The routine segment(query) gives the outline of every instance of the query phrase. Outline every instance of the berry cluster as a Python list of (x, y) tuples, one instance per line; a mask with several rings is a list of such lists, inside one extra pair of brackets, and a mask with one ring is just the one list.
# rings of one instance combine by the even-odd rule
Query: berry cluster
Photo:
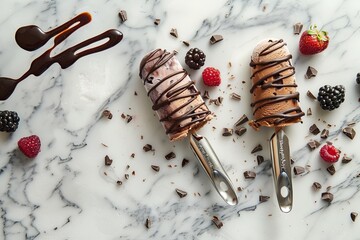
[(357, 73), (356, 81), (358, 85), (359, 83), (360, 85), (360, 73)]
[(10, 111), (6, 110), (4, 111), (0, 111), (0, 131), (5, 132), (14, 132), (18, 127), (18, 126), (20, 119), (17, 113), (13, 111)]
[(345, 98), (345, 87), (342, 85), (338, 85), (334, 87), (328, 85), (327, 85), (320, 87), (317, 99), (319, 102), (322, 109), (331, 111), (339, 107), (342, 102), (344, 102)]
[(185, 62), (190, 68), (195, 70), (199, 69), (203, 66), (205, 62), (206, 56), (203, 51), (197, 48), (191, 48), (186, 54), (185, 58)]

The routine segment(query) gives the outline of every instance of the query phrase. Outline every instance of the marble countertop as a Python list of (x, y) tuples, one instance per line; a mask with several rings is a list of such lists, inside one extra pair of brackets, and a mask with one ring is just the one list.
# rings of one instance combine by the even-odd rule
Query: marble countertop
[[(341, 132), (344, 127), (353, 122), (355, 131), (359, 131), (360, 111), (359, 106), (360, 88), (354, 81), (359, 70), (360, 4), (357, 0), (315, 1), (237, 1), (227, 0), (211, 1), (101, 0), (77, 1), (3, 0), (0, 12), (0, 76), (17, 78), (28, 69), (32, 61), (53, 45), (52, 39), (42, 48), (28, 53), (17, 45), (13, 36), (19, 27), (34, 24), (46, 31), (63, 23), (84, 11), (92, 14), (92, 21), (75, 32), (54, 50), (55, 54), (113, 27), (121, 31), (125, 37), (119, 44), (105, 51), (84, 57), (65, 70), (55, 63), (39, 77), (31, 76), (21, 83), (7, 100), (0, 102), (0, 109), (17, 111), (21, 119), (19, 127), (13, 134), (0, 133), (0, 239), (217, 239), (360, 239), (360, 219), (352, 222), (350, 212), (360, 213), (360, 182), (359, 135), (352, 140)], [(211, 98), (224, 97), (222, 105), (208, 104), (210, 110), (217, 116), (198, 132), (209, 139), (234, 185), (239, 199), (238, 206), (229, 206), (220, 198), (189, 148), (188, 140), (170, 143), (152, 108), (139, 76), (139, 64), (143, 56), (152, 49), (159, 48), (178, 51), (177, 57), (183, 65), (186, 52), (193, 46), (203, 50), (207, 56), (205, 65), (218, 68), (221, 72), (222, 84), (214, 88), (205, 87), (201, 81), (201, 72), (187, 69), (201, 91), (208, 90)], [(293, 56), (301, 107), (305, 113), (311, 107), (312, 115), (303, 117), (303, 122), (286, 128), (286, 133), (290, 140), (293, 165), (306, 168), (303, 174), (293, 175), (294, 205), (290, 214), (279, 211), (272, 179), (268, 142), (272, 129), (257, 131), (246, 125), (247, 131), (243, 136), (222, 137), (222, 128), (233, 128), (236, 121), (244, 114), (251, 117), (250, 96), (250, 56), (258, 41), (268, 37), (283, 38)], [(293, 24), (302, 22), (305, 28), (314, 23), (328, 31), (331, 39), (328, 49), (316, 56), (302, 56), (298, 50), (299, 35), (293, 35)], [(346, 89), (345, 102), (337, 109), (330, 112), (322, 110), (317, 103), (306, 95), (308, 90), (316, 94), (319, 88), (326, 84), (332, 85), (343, 84)], [(319, 156), (319, 148), (311, 151), (306, 144), (311, 139), (319, 141), (321, 145), (330, 140), (345, 155), (353, 158), (350, 163), (335, 162), (336, 174), (330, 175)], [(42, 139), (41, 153), (34, 159), (25, 158), (16, 147), (20, 137), (36, 134)], [(326, 140), (309, 133), (309, 127), (315, 123), (320, 130), (327, 128), (330, 134)], [(319, 70), (317, 76), (310, 79), (303, 77), (309, 65)], [(330, 204), (321, 199), (321, 193), (330, 191), (335, 197)], [(225, 40), (212, 45), (208, 42), (213, 34), (221, 34)], [(245, 179), (243, 173), (248, 170), (256, 172), (256, 179)], [(217, 216), (224, 225), (219, 230), (212, 222), (213, 216)], [(118, 12), (126, 9), (128, 20), (121, 23)], [(103, 110), (109, 110), (113, 115), (112, 120), (102, 117)], [(181, 198), (175, 192), (176, 188), (186, 191), (188, 196)], [(110, 167), (104, 165), (105, 154), (114, 161)], [(251, 154), (251, 150), (260, 143), (263, 147), (262, 151)], [(144, 144), (151, 144), (155, 151), (143, 152)], [(166, 160), (164, 156), (172, 151), (177, 155), (174, 159)], [(169, 35), (171, 28), (177, 28), (178, 38)], [(316, 191), (312, 187), (313, 182), (319, 182), (323, 187)], [(242, 97), (238, 102), (229, 96), (235, 92)], [(260, 154), (266, 161), (258, 166), (256, 159)], [(270, 196), (268, 201), (260, 202), (258, 196)], [(160, 172), (153, 171), (151, 165), (160, 166)], [(182, 167), (183, 158), (189, 159), (189, 164)], [(149, 229), (145, 225), (146, 219), (150, 219)], [(189, 41), (190, 47), (185, 46), (182, 41)], [(159, 25), (154, 24), (154, 19), (160, 19)]]

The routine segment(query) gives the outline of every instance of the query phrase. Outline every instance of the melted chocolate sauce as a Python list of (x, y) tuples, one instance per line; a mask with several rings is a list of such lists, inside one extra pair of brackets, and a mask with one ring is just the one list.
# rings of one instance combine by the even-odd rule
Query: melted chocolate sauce
[[(201, 93), (196, 88), (193, 81), (178, 86), (188, 75), (184, 69), (165, 76), (158, 82), (148, 90), (148, 96), (160, 85), (166, 81), (168, 81), (172, 78), (176, 77), (176, 80), (172, 83), (162, 92), (157, 97), (153, 102), (152, 110), (158, 110), (163, 107), (165, 107), (175, 101), (184, 98), (189, 98), (186, 102), (170, 112), (160, 120), (161, 122), (166, 121), (171, 122), (171, 126), (166, 130), (166, 134), (179, 132), (184, 128), (189, 126), (195, 123), (203, 121), (211, 112), (208, 109), (196, 112), (201, 106), (206, 105), (203, 101), (192, 108), (180, 116), (174, 118), (173, 115), (183, 108), (185, 108), (191, 104)], [(145, 57), (140, 64), (140, 76), (143, 80), (144, 86), (147, 82), (151, 82), (152, 77), (151, 76), (154, 72), (165, 64), (174, 57), (174, 53), (163, 51), (160, 55), (161, 49), (156, 49)], [(155, 62), (148, 71), (145, 77), (142, 75), (145, 65), (151, 62)], [(181, 122), (186, 119), (192, 119), (188, 123), (181, 125)], [(166, 96), (165, 100), (160, 100), (165, 96)]]
[[(254, 83), (250, 90), (252, 94), (258, 86), (262, 89), (274, 88), (291, 87), (297, 87), (296, 83), (290, 84), (284, 84), (283, 80), (294, 75), (295, 73), (295, 69), (292, 65), (290, 61), (293, 56), (289, 55), (286, 56), (268, 61), (255, 62), (251, 59), (250, 66), (254, 68), (261, 66), (255, 71), (254, 71), (251, 77), (252, 79), (256, 75), (269, 68), (279, 65), (283, 62), (288, 62), (290, 66), (285, 66), (264, 76), (263, 76)], [(255, 124), (267, 119), (277, 119), (273, 122), (277, 124), (288, 121), (290, 122), (294, 119), (301, 118), (304, 114), (298, 106), (293, 108), (285, 110), (285, 111), (272, 114), (255, 120)], [(292, 94), (282, 95), (276, 95), (264, 98), (263, 98), (250, 104), (254, 109), (253, 114), (261, 108), (261, 107), (279, 102), (286, 101), (299, 101), (299, 94), (300, 93), (296, 92)], [(272, 42), (265, 48), (259, 53), (259, 56), (265, 56), (272, 53), (286, 45), (282, 39)], [(284, 71), (292, 70), (287, 74), (282, 74)]]

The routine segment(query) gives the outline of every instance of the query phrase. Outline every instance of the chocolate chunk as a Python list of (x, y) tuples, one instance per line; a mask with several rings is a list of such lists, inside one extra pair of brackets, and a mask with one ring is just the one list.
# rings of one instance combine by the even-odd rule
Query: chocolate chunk
[(182, 161), (182, 165), (181, 163), (182, 167), (185, 167), (189, 162), (189, 160), (184, 158)]
[(313, 185), (312, 184), (314, 190), (320, 190), (322, 187), (320, 183), (316, 182), (314, 182)]
[(309, 79), (316, 76), (318, 71), (314, 68), (310, 66), (309, 65), (306, 73), (305, 76), (306, 79)]
[(329, 134), (329, 130), (325, 129), (323, 129), (320, 136), (321, 138), (326, 139), (327, 138)]
[(299, 22), (293, 25), (293, 32), (295, 35), (299, 35), (301, 33), (303, 26), (303, 24)]
[(295, 162), (291, 157), (290, 160), (291, 165), (293, 165)]
[(247, 179), (255, 179), (256, 177), (256, 173), (252, 171), (245, 171), (243, 174), (246, 180)]
[(348, 157), (349, 156), (344, 155), (342, 159), (342, 163), (346, 164), (347, 163), (351, 162), (352, 158)]
[(214, 44), (223, 40), (223, 36), (221, 35), (213, 35), (210, 39), (210, 43), (213, 44)]
[(133, 153), (129, 156), (132, 158), (136, 157), (135, 156), (135, 153)]
[(232, 136), (233, 134), (233, 129), (229, 128), (223, 128), (223, 131), (222, 136)]
[(133, 117), (131, 115), (127, 115), (126, 118), (126, 122), (129, 123), (132, 121)]
[(116, 185), (122, 185), (122, 181), (118, 180), (116, 183), (118, 184)]
[(307, 116), (311, 116), (312, 115), (312, 111), (311, 108), (308, 108), (307, 112)]
[(223, 225), (223, 224), (219, 219), (217, 216), (213, 216), (212, 222), (213, 222), (218, 229), (220, 229)]
[(148, 144), (147, 144), (143, 146), (143, 150), (146, 152), (154, 150), (152, 148), (152, 145)]
[(176, 192), (180, 198), (182, 198), (186, 196), (187, 196), (187, 192), (184, 191), (177, 188), (176, 189), (175, 188)]
[(183, 44), (188, 47), (189, 45), (190, 47), (190, 43), (187, 41), (182, 41)]
[(134, 95), (137, 96), (138, 95), (136, 91), (134, 91)]
[(125, 174), (124, 176), (126, 180), (129, 179), (129, 174)]
[(120, 19), (121, 19), (122, 22), (125, 22), (127, 19), (127, 12), (124, 10), (120, 10), (119, 14), (118, 14)]
[(316, 135), (320, 133), (320, 131), (316, 124), (314, 124), (310, 126), (309, 130), (312, 134)]
[(299, 175), (304, 173), (305, 172), (305, 168), (300, 166), (294, 166), (293, 170), (295, 175)]
[(241, 100), (241, 96), (239, 94), (235, 93), (231, 93), (231, 98), (235, 100), (240, 101)]
[(235, 129), (235, 133), (239, 136), (241, 136), (248, 130), (244, 127), (236, 127)]
[(203, 96), (204, 99), (210, 99), (210, 97), (208, 91), (205, 90)]
[(270, 198), (270, 196), (268, 196), (260, 195), (259, 198), (259, 202), (262, 203), (268, 201)]
[(217, 99), (220, 104), (223, 102), (223, 97), (219, 96)]
[(312, 92), (308, 90), (307, 92), (307, 96), (312, 99), (314, 100), (318, 99), (317, 98)]
[(241, 187), (237, 187), (237, 189), (239, 192), (243, 190)]
[(244, 114), (240, 117), (240, 118), (235, 124), (235, 126), (239, 126), (245, 123), (249, 120), (247, 116)]
[(151, 167), (154, 171), (159, 172), (160, 168), (159, 166), (155, 165), (151, 165)]
[(329, 203), (331, 203), (333, 199), (333, 194), (329, 192), (323, 192), (321, 198), (323, 200)]
[(320, 146), (320, 143), (318, 141), (314, 140), (310, 140), (307, 144), (310, 149), (313, 150)]
[(154, 22), (155, 25), (159, 25), (161, 20), (159, 19), (155, 19)]
[(257, 156), (257, 161), (258, 165), (259, 165), (264, 162), (264, 157), (260, 155)]
[(358, 214), (357, 212), (351, 212), (350, 216), (352, 221), (355, 222), (356, 218), (357, 218)]
[(170, 160), (176, 157), (176, 154), (173, 152), (171, 152), (167, 154), (166, 153), (165, 158), (166, 160)]
[(351, 139), (352, 139), (354, 138), (356, 134), (355, 130), (351, 127), (345, 127), (342, 131), (345, 135)]
[(148, 217), (145, 222), (145, 226), (148, 230), (151, 226), (151, 221)]
[(259, 145), (255, 146), (251, 152), (252, 154), (256, 152), (261, 151), (263, 148), (261, 144), (257, 144)]
[(113, 115), (112, 114), (109, 110), (105, 110), (102, 112), (102, 116), (105, 117), (109, 118), (107, 119), (112, 119)]
[(173, 37), (178, 38), (178, 33), (176, 28), (172, 28), (170, 32), (170, 35), (175, 36)]
[(110, 158), (108, 155), (106, 155), (104, 161), (105, 159), (105, 164), (106, 166), (110, 166), (112, 164), (113, 160), (111, 159)]
[(333, 166), (335, 165), (333, 165), (329, 166), (326, 170), (332, 175), (334, 175), (336, 171), (335, 167)]

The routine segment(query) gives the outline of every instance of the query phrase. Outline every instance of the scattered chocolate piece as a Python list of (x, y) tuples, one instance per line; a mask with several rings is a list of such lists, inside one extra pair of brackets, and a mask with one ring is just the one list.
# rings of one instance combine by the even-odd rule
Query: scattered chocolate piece
[(146, 152), (154, 150), (152, 148), (152, 145), (148, 144), (147, 144), (143, 146), (143, 150)]
[(122, 22), (125, 22), (127, 19), (127, 12), (124, 10), (120, 10), (119, 14), (118, 14), (120, 19), (121, 19)]
[(182, 161), (182, 165), (181, 163), (182, 167), (185, 167), (189, 162), (189, 160), (184, 158)]
[(148, 217), (145, 222), (145, 226), (148, 230), (151, 226), (151, 221)]
[(323, 129), (320, 136), (321, 138), (326, 139), (327, 138), (329, 134), (329, 130), (325, 129)]
[(244, 127), (236, 127), (235, 129), (235, 133), (239, 136), (241, 136), (248, 130)]
[(136, 91), (134, 91), (134, 95), (137, 96), (138, 95)]
[(320, 133), (320, 131), (316, 124), (314, 124), (310, 126), (309, 130), (312, 134), (316, 135)]
[(135, 156), (135, 153), (133, 153), (129, 156), (132, 158), (136, 157)]
[(244, 114), (240, 117), (240, 118), (235, 124), (235, 126), (239, 126), (245, 123), (249, 120), (247, 116)]
[(126, 118), (126, 122), (129, 123), (132, 121), (133, 117), (131, 115), (127, 115)]
[(319, 190), (323, 187), (322, 186), (320, 183), (316, 182), (314, 182), (313, 185), (312, 184), (314, 190)]
[(184, 191), (177, 188), (176, 189), (175, 188), (176, 192), (180, 198), (182, 198), (186, 196), (187, 196), (187, 192)]
[(167, 154), (166, 153), (165, 158), (166, 160), (170, 160), (176, 157), (176, 154), (173, 152), (171, 152)]
[(333, 194), (329, 192), (323, 192), (322, 195), (321, 199), (329, 203), (331, 203), (333, 199)]
[(113, 115), (112, 114), (109, 110), (105, 110), (102, 112), (102, 116), (109, 118), (107, 119), (112, 119)]
[(123, 112), (121, 115), (121, 118), (125, 119), (126, 117), (126, 116)]
[(154, 22), (155, 25), (159, 25), (161, 20), (159, 19), (155, 19)]
[(231, 98), (235, 100), (240, 101), (241, 100), (241, 96), (239, 94), (235, 93), (231, 93)]
[(345, 153), (342, 159), (342, 163), (346, 164), (347, 163), (351, 162), (352, 158), (348, 157)]
[(132, 171), (132, 175), (135, 176), (136, 174), (136, 172), (134, 171)]
[(327, 170), (331, 175), (334, 175), (336, 171), (335, 167), (333, 166), (335, 165), (332, 165), (328, 167)]
[(252, 154), (256, 152), (261, 151), (263, 148), (261, 144), (258, 144), (258, 145), (254, 147), (254, 148), (251, 152)]
[(342, 131), (345, 135), (351, 139), (352, 139), (354, 138), (356, 134), (355, 130), (351, 127), (345, 127)]
[(237, 187), (237, 189), (239, 192), (243, 190), (241, 187)]
[(259, 198), (259, 202), (262, 203), (268, 201), (270, 198), (270, 196), (268, 196), (260, 195)]
[(300, 166), (294, 166), (294, 169), (293, 170), (295, 175), (299, 175), (304, 173), (305, 172), (305, 168)]
[(101, 144), (102, 146), (107, 147), (108, 147), (106, 144), (102, 143)]
[(116, 185), (122, 185), (122, 181), (118, 180), (116, 183), (118, 184)]
[(258, 165), (259, 165), (264, 162), (264, 157), (260, 155), (257, 156), (257, 161)]
[(306, 73), (305, 76), (306, 79), (309, 79), (313, 77), (316, 77), (318, 71), (314, 68), (310, 66), (309, 65)]
[(307, 112), (307, 116), (311, 116), (312, 115), (312, 111), (311, 108), (308, 108)]
[(111, 159), (110, 158), (108, 155), (106, 155), (104, 161), (105, 159), (105, 164), (106, 166), (110, 166), (112, 164), (113, 160)]
[(221, 35), (213, 35), (210, 39), (210, 43), (213, 44), (214, 44), (223, 40), (223, 36)]
[(252, 171), (245, 171), (243, 174), (246, 180), (247, 179), (255, 179), (256, 177), (256, 173)]
[[(223, 97), (219, 96), (217, 99), (217, 100), (220, 105), (223, 101)], [(216, 104), (216, 103), (215, 102), (215, 104)]]
[(125, 179), (129, 179), (129, 174), (126, 174), (124, 175)]
[(183, 44), (188, 47), (189, 45), (190, 47), (190, 43), (187, 41), (182, 41)]
[(208, 91), (205, 90), (203, 96), (204, 99), (210, 99), (210, 97)]
[(178, 33), (176, 28), (172, 28), (170, 32), (170, 36), (171, 35), (176, 38), (178, 38)]
[(307, 92), (307, 96), (312, 99), (314, 100), (318, 99), (317, 98), (312, 92), (308, 90)]
[(159, 166), (155, 165), (151, 165), (151, 167), (154, 171), (159, 172), (160, 168)]
[(320, 143), (318, 141), (314, 140), (310, 140), (307, 144), (311, 151), (312, 150), (313, 150), (320, 146)]
[(130, 165), (127, 165), (126, 168), (127, 171), (130, 167)]
[(358, 214), (357, 212), (351, 212), (350, 216), (353, 222), (355, 222), (356, 218), (357, 218)]
[(223, 225), (223, 224), (219, 219), (217, 216), (213, 216), (212, 222), (213, 222), (218, 229), (220, 229)]
[(299, 22), (293, 25), (293, 32), (295, 35), (299, 35), (301, 33), (303, 26), (303, 24)]
[(295, 162), (291, 157), (290, 160), (291, 165), (293, 165)]
[(353, 121), (351, 122), (350, 122), (346, 125), (349, 126), (353, 126), (357, 123)]
[(229, 128), (223, 128), (223, 131), (222, 136), (232, 136), (233, 134), (233, 129)]

